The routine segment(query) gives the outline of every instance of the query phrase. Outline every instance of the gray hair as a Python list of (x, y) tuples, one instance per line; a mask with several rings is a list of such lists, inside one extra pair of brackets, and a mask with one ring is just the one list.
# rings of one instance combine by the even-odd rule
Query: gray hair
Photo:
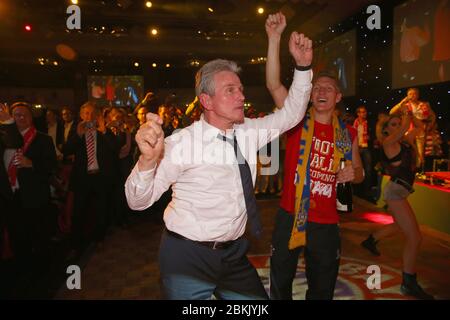
[(80, 107), (79, 113), (81, 116), (81, 113), (84, 109), (89, 108), (93, 108), (94, 112), (95, 115), (97, 116), (102, 113), (101, 112), (93, 102), (89, 101), (85, 103)]
[(217, 59), (209, 62), (202, 66), (202, 68), (197, 71), (195, 78), (195, 85), (196, 95), (200, 96), (201, 93), (205, 93), (211, 96), (215, 95), (215, 90), (214, 75), (219, 72), (224, 71), (229, 71), (238, 74), (241, 70), (234, 61), (227, 60), (221, 59)]

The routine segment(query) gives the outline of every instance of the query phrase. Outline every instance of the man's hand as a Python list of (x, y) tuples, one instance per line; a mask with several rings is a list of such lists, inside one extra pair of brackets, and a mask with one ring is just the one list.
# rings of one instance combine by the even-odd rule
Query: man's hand
[(20, 153), (16, 155), (16, 159), (15, 160), (17, 164), (16, 163), (17, 168), (32, 168), (33, 165), (32, 160), (24, 156), (23, 153)]
[(79, 137), (81, 137), (88, 131), (94, 131), (96, 130), (96, 126), (93, 121), (80, 121), (77, 126), (77, 133)]
[(139, 149), (141, 153), (138, 164), (139, 170), (144, 171), (152, 169), (157, 162), (162, 156), (164, 148), (164, 133), (161, 126), (162, 126), (163, 122), (160, 117), (156, 114), (152, 113), (146, 113), (146, 119), (147, 119), (146, 123), (141, 126), (136, 134), (135, 139), (138, 145)]
[(347, 163), (343, 169), (338, 169), (337, 173), (336, 174), (336, 179), (338, 183), (342, 183), (350, 181), (353, 181), (355, 178), (355, 171), (352, 165), (349, 164), (348, 166)]
[(286, 26), (286, 19), (284, 15), (280, 12), (279, 12), (275, 14), (270, 14), (266, 20), (265, 27), (266, 32), (269, 38), (276, 37), (280, 38), (282, 33), (284, 30)]
[(311, 65), (313, 56), (313, 51), (312, 42), (309, 38), (304, 36), (304, 34), (299, 34), (294, 31), (291, 35), (289, 42), (289, 50), (295, 61), (296, 65), (301, 66), (307, 66)]

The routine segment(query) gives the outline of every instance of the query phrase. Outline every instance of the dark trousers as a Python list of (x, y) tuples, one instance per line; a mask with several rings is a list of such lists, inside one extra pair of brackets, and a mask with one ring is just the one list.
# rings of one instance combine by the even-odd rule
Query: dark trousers
[[(78, 186), (74, 192), (74, 207), (73, 216), (72, 239), (72, 244), (75, 249), (84, 249), (89, 243), (91, 239), (95, 241), (102, 241), (104, 238), (106, 233), (108, 217), (107, 217), (109, 205), (112, 200), (111, 197), (111, 189), (112, 185), (102, 174), (93, 174), (87, 176), (85, 182), (82, 186)], [(86, 226), (93, 223), (93, 228), (92, 237), (86, 237)]]
[[(6, 211), (6, 226), (8, 230), (11, 244), (14, 254), (17, 259), (30, 259), (33, 254), (37, 254), (43, 251), (46, 245), (49, 240), (52, 233), (56, 218), (54, 212), (50, 209), (50, 205), (43, 205), (39, 207), (31, 208), (27, 207), (27, 204), (23, 202), (20, 189), (14, 193), (12, 201)], [(5, 210), (5, 208), (0, 208), (0, 210)]]
[[(308, 222), (306, 230), (306, 241), (305, 254), (306, 276), (308, 284), (308, 289), (306, 295), (306, 299), (310, 300), (327, 299), (332, 299), (337, 278), (340, 259), (340, 242), (339, 229), (336, 224), (321, 224)], [(294, 217), (280, 208), (276, 216), (275, 227), (272, 238), (272, 249), (270, 277), (270, 295), (271, 299), (292, 300), (292, 283), (295, 277), (301, 248), (289, 250), (288, 245), (294, 221)]]
[(246, 255), (249, 245), (246, 239), (241, 238), (225, 249), (215, 249), (187, 240), (175, 238), (165, 231), (162, 236), (160, 248), (159, 259), (162, 284), (166, 299), (186, 300), (211, 299), (213, 294), (220, 299), (269, 299), (255, 268), (250, 263)]

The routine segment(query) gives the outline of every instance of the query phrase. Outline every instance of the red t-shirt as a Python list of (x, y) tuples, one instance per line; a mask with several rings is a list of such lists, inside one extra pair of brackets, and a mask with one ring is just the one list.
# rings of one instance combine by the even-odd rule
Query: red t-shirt
[[(292, 129), (287, 132), (287, 145), (284, 166), (284, 176), (282, 194), (280, 206), (282, 208), (290, 214), (294, 214), (295, 198), (296, 186), (294, 182), (297, 167), (300, 141), (303, 121)], [(314, 144), (317, 141), (318, 146), (319, 166), (325, 168), (325, 175), (320, 175), (321, 171), (316, 169), (316, 165), (314, 162), (314, 173), (310, 170), (311, 180), (320, 181), (324, 183), (331, 179), (326, 172), (327, 165), (333, 157), (334, 146), (327, 151), (328, 144), (321, 141), (331, 142), (333, 146), (334, 141), (332, 125), (319, 124), (316, 120), (315, 124), (314, 137), (315, 135)], [(308, 221), (317, 222), (327, 224), (338, 223), (338, 216), (336, 206), (336, 194), (335, 185), (333, 185), (331, 199), (323, 200), (324, 191), (321, 197), (317, 191), (314, 195), (311, 191), (310, 200), (314, 200), (314, 204), (321, 203), (320, 211), (314, 205), (309, 208)], [(356, 136), (356, 130), (350, 126), (347, 126), (353, 143)], [(319, 143), (321, 143), (327, 156), (323, 158), (322, 166), (320, 166), (321, 157), (320, 147)], [(311, 150), (312, 154), (317, 152), (313, 145)], [(323, 130), (325, 137), (320, 137)]]
[(339, 222), (336, 206), (336, 175), (333, 171), (334, 146), (333, 127), (331, 124), (322, 124), (316, 121), (314, 124), (314, 132), (312, 140), (310, 159), (310, 206), (308, 214), (308, 221), (325, 224), (335, 224)]

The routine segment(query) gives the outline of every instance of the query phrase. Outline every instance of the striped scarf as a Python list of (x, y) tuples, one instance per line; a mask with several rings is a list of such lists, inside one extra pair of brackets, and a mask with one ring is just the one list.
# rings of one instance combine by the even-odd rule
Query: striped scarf
[[(306, 237), (305, 233), (310, 203), (310, 157), (314, 127), (314, 110), (310, 109), (306, 115), (302, 129), (300, 143), (299, 156), (295, 179), (296, 188), (295, 207), (295, 218), (289, 242), (289, 249), (294, 249), (305, 245), (306, 241)], [(352, 143), (349, 131), (344, 123), (334, 114), (332, 120), (334, 136), (333, 172), (338, 171), (340, 159), (344, 158), (351, 161), (352, 155), (351, 151)]]
[(18, 148), (15, 152), (9, 163), (8, 168), (8, 175), (11, 187), (15, 188), (17, 183), (17, 159), (20, 154), (24, 155), (33, 141), (37, 134), (37, 129), (33, 126), (29, 128), (29, 130), (23, 135), (23, 139), (24, 143), (22, 148)]

